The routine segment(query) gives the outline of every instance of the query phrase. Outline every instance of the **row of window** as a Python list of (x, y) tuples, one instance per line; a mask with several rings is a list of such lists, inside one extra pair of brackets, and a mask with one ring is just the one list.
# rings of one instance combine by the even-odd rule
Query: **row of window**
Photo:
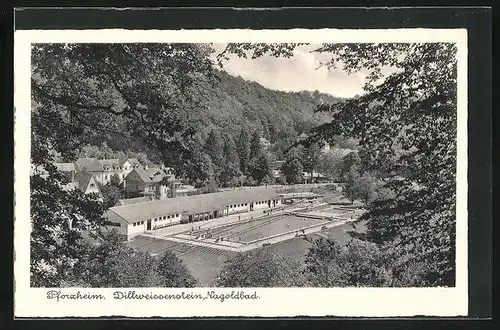
[(137, 222), (133, 223), (134, 228), (135, 226), (144, 225), (144, 221), (139, 221), (141, 222)]
[[(247, 206), (248, 204), (249, 203), (246, 203), (242, 204), (237, 204), (226, 206), (228, 208), (233, 208)], [(260, 202), (255, 202), (255, 205), (259, 205), (268, 203), (270, 201), (258, 201)]]
[(246, 206), (249, 204), (247, 203), (243, 204), (239, 204), (231, 205), (227, 206), (227, 208), (233, 208)]
[(173, 218), (179, 217), (179, 214), (177, 213), (178, 214), (165, 216), (155, 218), (151, 219), (155, 221), (153, 222), (165, 220)]
[(140, 165), (136, 165), (134, 166), (130, 166), (132, 167), (125, 166), (122, 168), (121, 168), (118, 166), (112, 166), (112, 168), (109, 166), (103, 166), (103, 169), (107, 171), (112, 170), (122, 170), (137, 169), (141, 168), (141, 166)]

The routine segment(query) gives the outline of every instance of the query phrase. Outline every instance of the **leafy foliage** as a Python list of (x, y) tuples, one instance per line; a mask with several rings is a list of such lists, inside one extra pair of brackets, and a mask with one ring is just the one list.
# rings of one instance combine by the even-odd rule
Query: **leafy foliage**
[(159, 153), (165, 163), (174, 165), (185, 160), (188, 164), (189, 152), (185, 145), (189, 140), (192, 129), (188, 119), (179, 115), (179, 109), (196, 111), (198, 102), (195, 98), (194, 86), (201, 76), (208, 76), (212, 70), (212, 62), (208, 59), (209, 49), (201, 45), (183, 44), (38, 44), (32, 47), (32, 93), (31, 208), (32, 231), (31, 236), (31, 286), (58, 286), (65, 278), (68, 268), (86, 253), (80, 232), (71, 230), (89, 226), (94, 229), (100, 226), (103, 206), (95, 196), (84, 195), (77, 190), (67, 190), (63, 188), (67, 181), (51, 164), (56, 160), (72, 161), (78, 156), (82, 147), (93, 144), (101, 145), (102, 140), (128, 142), (132, 138), (140, 141)]
[(101, 241), (97, 244), (86, 244), (82, 257), (75, 264), (68, 276), (68, 282), (89, 287), (193, 287), (196, 282), (185, 266), (175, 255), (168, 251), (158, 258), (153, 257), (148, 253), (135, 251), (125, 245), (115, 230), (101, 234)]
[(394, 273), (395, 266), (392, 259), (381, 249), (376, 244), (353, 239), (344, 246), (325, 239), (319, 239), (314, 241), (306, 257), (306, 267), (305, 274), (311, 286), (326, 287), (379, 287), (424, 286), (429, 283), (422, 282), (420, 276), (428, 270), (426, 263), (409, 262), (406, 267), (397, 274)]
[(110, 182), (104, 185), (101, 185), (100, 188), (104, 200), (103, 202), (105, 210), (116, 205), (120, 199), (125, 197), (125, 192), (123, 186), (115, 173), (111, 178)]
[(302, 164), (299, 159), (295, 158), (293, 158), (288, 160), (283, 164), (282, 169), (284, 175), (286, 179), (287, 183), (291, 184), (296, 183), (301, 183), (303, 180), (303, 168)]
[(265, 248), (249, 252), (238, 254), (234, 257), (226, 262), (221, 271), (217, 276), (214, 285), (218, 287), (276, 287), (305, 286), (305, 279), (302, 273), (302, 265), (284, 255), (274, 253)]
[[(358, 138), (368, 161), (365, 170), (377, 169), (388, 176), (385, 186), (394, 192), (396, 197), (373, 203), (364, 218), (368, 220), (372, 236), (384, 236), (383, 248), (401, 262), (396, 267), (395, 271), (411, 262), (426, 262), (428, 272), (422, 275), (422, 281), (431, 285), (454, 285), (455, 263), (455, 225), (456, 111), (456, 45), (447, 43), (431, 44), (365, 44), (361, 45), (343, 44), (325, 45), (316, 51), (333, 53), (336, 57), (329, 65), (342, 64), (343, 69), (353, 73), (365, 67), (370, 70), (366, 87), (367, 94), (329, 107), (324, 105), (320, 110), (330, 111), (334, 117), (331, 123), (322, 125), (315, 129), (317, 136), (325, 138), (332, 135), (340, 135)], [(394, 70), (381, 82), (382, 66), (389, 66)]]
[(178, 257), (172, 252), (167, 250), (162, 255), (158, 262), (157, 269), (161, 282), (161, 286), (168, 287), (194, 287), (197, 282), (195, 278), (190, 274), (186, 267)]

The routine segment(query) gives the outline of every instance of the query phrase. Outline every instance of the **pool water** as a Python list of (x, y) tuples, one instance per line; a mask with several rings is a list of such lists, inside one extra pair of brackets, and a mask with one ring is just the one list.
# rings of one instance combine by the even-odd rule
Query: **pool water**
[[(220, 238), (231, 241), (244, 243), (283, 233), (298, 230), (312, 225), (329, 222), (324, 220), (285, 215), (280, 215), (252, 221), (241, 224), (234, 224), (202, 232), (210, 234), (211, 238), (215, 239)], [(192, 235), (196, 235), (200, 233), (200, 231), (196, 231), (190, 234)]]

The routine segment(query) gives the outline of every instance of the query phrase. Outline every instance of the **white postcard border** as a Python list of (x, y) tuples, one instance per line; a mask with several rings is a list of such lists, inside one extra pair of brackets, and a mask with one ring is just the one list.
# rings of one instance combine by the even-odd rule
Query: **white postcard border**
[[(466, 316), (468, 310), (467, 231), (467, 29), (401, 29), (379, 30), (307, 29), (273, 30), (152, 30), (145, 31), (112, 29), (114, 30), (20, 30), (15, 32), (14, 57), (14, 109), (15, 177), (14, 269), (15, 283), (15, 317), (87, 317), (110, 316), (141, 317), (246, 316), (276, 317), (281, 316), (355, 316), (380, 317), (425, 315), (430, 316)], [(266, 288), (250, 289), (197, 288), (181, 289), (168, 288), (100, 289), (74, 288), (54, 289), (66, 294), (89, 294), (106, 296), (104, 300), (47, 299), (49, 289), (30, 288), (30, 213), (30, 191), (29, 184), (30, 162), (30, 121), (31, 93), (30, 84), (31, 62), (30, 55), (31, 43), (49, 43), (50, 42), (82, 43), (161, 42), (304, 42), (308, 43), (363, 42), (455, 42), (458, 48), (457, 171), (456, 288)], [(251, 296), (255, 291), (259, 299), (218, 300), (214, 299), (199, 300), (185, 299), (150, 300), (144, 299), (112, 299), (115, 291), (133, 291), (137, 294), (201, 294), (206, 297), (208, 291), (214, 291), (218, 294), (243, 291)]]

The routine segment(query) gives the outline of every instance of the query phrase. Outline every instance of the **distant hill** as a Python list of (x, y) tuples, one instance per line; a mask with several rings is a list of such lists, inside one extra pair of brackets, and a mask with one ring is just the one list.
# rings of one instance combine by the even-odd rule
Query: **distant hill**
[(268, 89), (255, 82), (232, 76), (224, 72), (218, 72), (219, 83), (211, 86), (207, 85), (206, 95), (208, 95), (206, 103), (208, 110), (203, 113), (206, 118), (198, 118), (205, 127), (209, 125), (220, 128), (227, 132), (237, 133), (244, 125), (252, 129), (260, 129), (264, 137), (273, 143), (279, 136), (288, 135), (296, 135), (308, 131), (319, 124), (329, 121), (330, 117), (325, 114), (313, 113), (317, 106), (322, 103), (337, 103), (340, 99), (324, 93), (304, 91), (300, 92), (285, 92)]
[[(319, 124), (329, 121), (330, 116), (323, 113), (313, 113), (317, 106), (322, 103), (333, 103), (342, 100), (328, 94), (317, 92), (304, 91), (298, 92), (285, 92), (268, 89), (255, 82), (232, 76), (222, 71), (218, 71), (215, 76), (219, 79), (215, 82), (203, 82), (203, 88), (201, 92), (204, 106), (197, 111), (181, 114), (189, 119), (190, 124), (195, 126), (204, 140), (211, 129), (215, 128), (234, 137), (244, 126), (252, 131), (259, 129), (264, 137), (274, 144), (277, 140), (293, 137), (308, 131)], [(113, 150), (143, 150), (148, 149), (140, 143), (132, 140), (124, 141), (123, 137), (117, 137), (104, 141), (96, 141), (92, 144), (98, 145), (105, 141)]]

